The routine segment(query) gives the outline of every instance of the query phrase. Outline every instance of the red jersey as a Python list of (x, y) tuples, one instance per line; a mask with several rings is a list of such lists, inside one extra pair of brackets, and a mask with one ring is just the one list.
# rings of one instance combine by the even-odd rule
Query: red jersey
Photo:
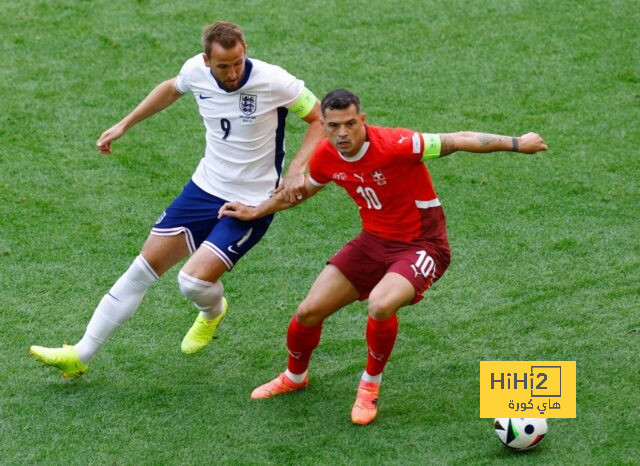
[(437, 197), (427, 167), (422, 161), (425, 144), (421, 133), (401, 128), (385, 128), (366, 125), (367, 139), (359, 153), (352, 157), (344, 157), (325, 139), (318, 145), (309, 163), (310, 181), (319, 187), (333, 181), (346, 190), (358, 205), (364, 231), (379, 237), (407, 242), (417, 239), (424, 239), (448, 245), (444, 212)]

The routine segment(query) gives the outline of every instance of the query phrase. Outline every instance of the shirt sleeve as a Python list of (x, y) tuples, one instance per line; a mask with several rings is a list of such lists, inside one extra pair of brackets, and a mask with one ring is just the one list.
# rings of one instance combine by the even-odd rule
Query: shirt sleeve
[(271, 89), (272, 93), (272, 97), (276, 106), (290, 108), (296, 100), (300, 97), (304, 89), (304, 82), (298, 79), (283, 69), (274, 65), (272, 74), (273, 78)]
[(313, 184), (319, 187), (328, 184), (332, 179), (327, 175), (323, 169), (324, 164), (322, 162), (323, 152), (321, 143), (316, 149), (309, 162), (309, 181)]
[(387, 141), (391, 146), (394, 153), (401, 158), (410, 160), (414, 162), (418, 162), (422, 159), (422, 155), (424, 150), (424, 142), (422, 134), (409, 129), (401, 128), (395, 128), (390, 130)]
[(176, 79), (176, 88), (180, 93), (184, 94), (188, 93), (192, 91), (191, 84), (189, 78), (190, 74), (193, 69), (192, 58), (184, 63)]

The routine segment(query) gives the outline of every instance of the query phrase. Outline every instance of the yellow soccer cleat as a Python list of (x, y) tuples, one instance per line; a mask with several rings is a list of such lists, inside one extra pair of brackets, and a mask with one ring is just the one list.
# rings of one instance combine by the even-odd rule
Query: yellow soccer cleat
[(64, 378), (73, 379), (79, 378), (88, 370), (88, 366), (79, 359), (77, 351), (75, 347), (64, 344), (62, 348), (50, 348), (39, 346), (31, 346), (28, 352), (32, 355), (39, 361), (43, 363), (47, 366), (55, 367), (59, 370)]
[(308, 377), (305, 376), (304, 380), (299, 383), (294, 382), (287, 377), (283, 372), (278, 377), (254, 389), (251, 395), (251, 399), (267, 399), (274, 396), (299, 390), (307, 387), (308, 383)]
[(194, 323), (185, 336), (181, 345), (181, 351), (186, 354), (192, 354), (201, 350), (208, 345), (211, 340), (214, 336), (218, 327), (225, 316), (228, 309), (228, 301), (223, 296), (223, 309), (221, 313), (213, 319), (209, 320), (204, 317), (198, 316)]
[(358, 388), (356, 399), (352, 409), (351, 417), (353, 424), (366, 425), (372, 422), (375, 418), (377, 414), (377, 406), (379, 394), (379, 385), (371, 382), (361, 381)]

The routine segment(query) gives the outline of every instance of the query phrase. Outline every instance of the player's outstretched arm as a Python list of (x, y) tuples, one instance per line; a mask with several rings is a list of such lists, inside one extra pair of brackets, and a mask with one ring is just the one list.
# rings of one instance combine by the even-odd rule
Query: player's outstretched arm
[(310, 111), (302, 118), (308, 125), (308, 127), (300, 147), (295, 157), (291, 162), (287, 172), (283, 180), (284, 192), (292, 204), (294, 204), (302, 200), (304, 196), (305, 182), (304, 172), (307, 166), (309, 160), (317, 145), (324, 136), (324, 132), (321, 121), (321, 113), (320, 104), (312, 93), (311, 96), (315, 99), (315, 103)]
[(176, 88), (176, 77), (162, 83), (149, 93), (145, 99), (129, 114), (119, 122), (101, 134), (96, 143), (98, 150), (104, 154), (110, 154), (112, 150), (112, 142), (120, 137), (131, 127), (137, 123), (157, 113), (172, 104), (183, 95)]
[(457, 151), (463, 151), (479, 153), (483, 153), (501, 151), (510, 151), (531, 154), (541, 151), (547, 151), (547, 146), (539, 134), (533, 132), (527, 133), (519, 137), (504, 136), (492, 134), (473, 132), (458, 132), (456, 133), (446, 133), (440, 134), (441, 148), (440, 156), (443, 157)]
[(218, 218), (227, 217), (231, 217), (246, 221), (254, 220), (295, 206), (316, 194), (323, 187), (312, 184), (306, 176), (303, 190), (304, 196), (302, 200), (292, 203), (289, 199), (284, 190), (279, 190), (270, 199), (255, 207), (248, 206), (239, 202), (227, 202), (219, 209)]

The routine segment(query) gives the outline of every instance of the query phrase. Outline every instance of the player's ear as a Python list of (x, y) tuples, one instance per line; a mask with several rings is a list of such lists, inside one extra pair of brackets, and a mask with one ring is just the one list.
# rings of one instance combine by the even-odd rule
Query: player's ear
[(203, 53), (203, 57), (205, 65), (208, 67), (210, 67), (211, 66), (209, 58), (206, 54), (207, 53)]
[(360, 116), (362, 124), (363, 123), (365, 123), (366, 118), (366, 114), (364, 113), (363, 112)]

